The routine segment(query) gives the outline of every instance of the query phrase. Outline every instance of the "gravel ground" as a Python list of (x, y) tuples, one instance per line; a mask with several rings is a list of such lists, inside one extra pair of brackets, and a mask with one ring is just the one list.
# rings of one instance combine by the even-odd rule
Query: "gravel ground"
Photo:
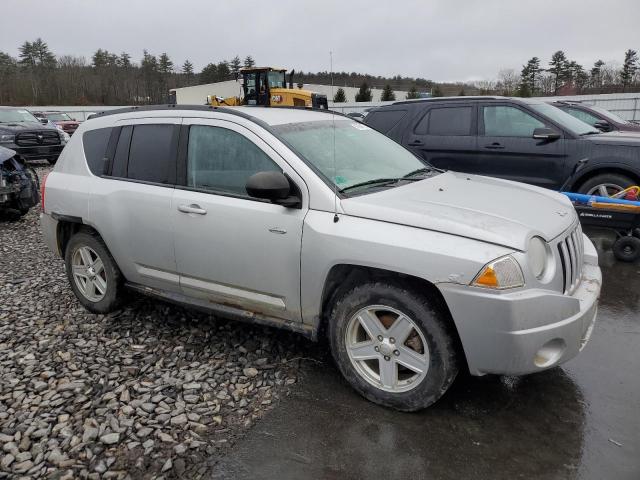
[[(62, 260), (54, 256), (42, 243), (38, 220), (39, 206), (19, 221), (0, 220), (0, 447), (0, 478), (38, 477), (55, 478), (195, 478), (212, 473), (216, 459), (281, 397), (297, 379), (300, 361), (314, 346), (295, 334), (225, 320), (141, 297), (134, 297), (124, 309), (108, 316), (90, 314), (81, 307), (68, 286)], [(42, 177), (49, 167), (36, 168)]]

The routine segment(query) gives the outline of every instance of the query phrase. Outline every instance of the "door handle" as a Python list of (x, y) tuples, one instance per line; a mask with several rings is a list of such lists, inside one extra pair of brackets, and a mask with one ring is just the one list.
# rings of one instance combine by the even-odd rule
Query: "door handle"
[(422, 146), (423, 144), (424, 143), (420, 140), (415, 140), (413, 141), (408, 143), (408, 146)]
[(485, 149), (502, 149), (506, 148), (501, 144), (497, 142), (494, 142), (490, 144), (484, 146)]
[(201, 215), (206, 215), (207, 211), (196, 204), (192, 204), (188, 205), (179, 205), (178, 208), (179, 211), (185, 213), (189, 213)]

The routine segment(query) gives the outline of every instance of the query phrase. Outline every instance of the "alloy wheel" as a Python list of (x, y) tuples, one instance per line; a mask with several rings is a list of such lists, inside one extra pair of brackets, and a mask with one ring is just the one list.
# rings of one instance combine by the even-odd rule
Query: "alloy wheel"
[(345, 336), (346, 350), (352, 364), (360, 376), (372, 385), (387, 392), (398, 393), (409, 391), (419, 385), (428, 372), (430, 360), (429, 350), (425, 337), (412, 319), (397, 309), (382, 305), (372, 305), (361, 309), (352, 316), (348, 323)]
[(72, 270), (73, 276), (76, 286), (82, 295), (88, 300), (92, 302), (98, 302), (104, 298), (107, 290), (107, 277), (103, 262), (96, 252), (91, 248), (87, 246), (81, 246), (73, 253), (72, 260)]
[(625, 189), (619, 185), (611, 183), (605, 183), (603, 184), (597, 185), (590, 189), (587, 193), (589, 195), (594, 195), (606, 197), (610, 197), (620, 192)]

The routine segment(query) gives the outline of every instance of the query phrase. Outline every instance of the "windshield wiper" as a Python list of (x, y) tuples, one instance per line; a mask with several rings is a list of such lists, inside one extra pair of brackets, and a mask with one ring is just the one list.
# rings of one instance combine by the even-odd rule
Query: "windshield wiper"
[(434, 171), (434, 168), (430, 167), (424, 167), (417, 169), (410, 172), (403, 176), (402, 179), (410, 179), (415, 176), (424, 173), (430, 173)]
[(397, 183), (399, 179), (397, 178), (381, 178), (377, 179), (374, 179), (354, 184), (343, 188), (338, 191), (343, 192), (356, 188), (372, 185), (384, 186), (390, 184)]

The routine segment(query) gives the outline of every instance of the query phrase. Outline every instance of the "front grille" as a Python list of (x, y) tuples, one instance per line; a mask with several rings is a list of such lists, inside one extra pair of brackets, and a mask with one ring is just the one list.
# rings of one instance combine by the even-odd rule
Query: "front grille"
[(32, 146), (60, 145), (60, 137), (57, 131), (44, 131), (23, 132), (16, 135), (15, 141), (16, 145), (25, 147)]
[(579, 222), (576, 227), (563, 239), (559, 242), (557, 246), (559, 253), (563, 276), (564, 293), (569, 295), (573, 293), (578, 286), (581, 280), (583, 263), (584, 250), (582, 229)]

